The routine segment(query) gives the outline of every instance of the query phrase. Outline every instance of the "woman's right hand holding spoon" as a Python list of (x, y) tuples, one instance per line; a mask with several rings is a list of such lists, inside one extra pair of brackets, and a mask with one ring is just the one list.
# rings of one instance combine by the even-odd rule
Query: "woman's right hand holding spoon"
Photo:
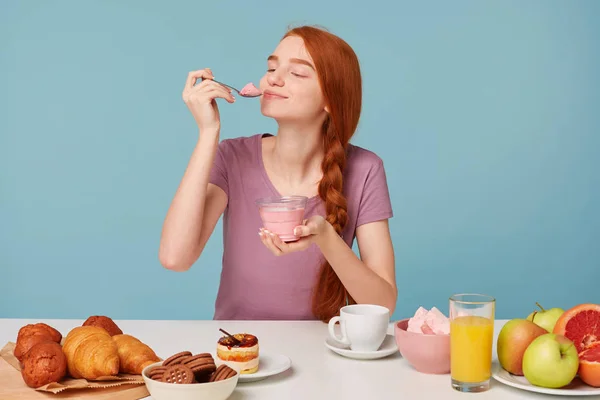
[[(201, 133), (212, 131), (219, 134), (220, 128), (220, 116), (216, 100), (216, 98), (222, 98), (231, 103), (236, 100), (229, 89), (213, 81), (214, 76), (209, 68), (201, 70), (193, 71), (189, 73), (182, 95), (183, 100), (192, 114)], [(197, 79), (202, 79), (202, 82), (196, 85)]]

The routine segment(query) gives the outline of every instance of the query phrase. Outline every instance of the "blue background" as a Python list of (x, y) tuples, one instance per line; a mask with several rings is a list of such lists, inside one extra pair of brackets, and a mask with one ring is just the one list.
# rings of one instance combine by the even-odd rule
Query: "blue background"
[[(397, 259), (398, 303), (394, 319), (411, 315), (420, 305), (448, 310), (448, 296), (455, 292), (479, 291), (497, 296), (497, 318), (525, 317), (538, 301), (548, 307), (600, 301), (597, 282), (600, 277), (600, 116), (599, 1), (444, 1), (330, 2), (234, 1), (1, 1), (0, 8), (0, 317), (55, 318), (83, 318), (95, 314), (134, 319), (211, 319), (219, 278), (222, 246), (220, 222), (199, 261), (186, 274), (163, 270), (157, 259), (162, 222), (197, 139), (196, 126), (180, 96), (188, 71), (210, 66), (217, 79), (239, 86), (259, 79), (266, 69), (265, 60), (289, 25), (320, 24), (349, 41), (361, 59), (364, 77), (364, 113), (354, 143), (378, 153), (385, 161), (395, 214), (391, 226)], [(222, 102), (222, 139), (275, 130), (275, 123), (260, 114), (258, 100), (238, 100), (233, 106)]]

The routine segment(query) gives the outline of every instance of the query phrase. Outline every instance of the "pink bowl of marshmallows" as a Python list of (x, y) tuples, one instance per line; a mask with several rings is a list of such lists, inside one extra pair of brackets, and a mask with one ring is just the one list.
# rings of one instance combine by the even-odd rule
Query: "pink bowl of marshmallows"
[(444, 314), (434, 307), (429, 311), (422, 307), (420, 307), (412, 318), (404, 319), (397, 322), (394, 329), (396, 343), (401, 354), (418, 372), (429, 374), (446, 374), (450, 372), (450, 325), (449, 320)]

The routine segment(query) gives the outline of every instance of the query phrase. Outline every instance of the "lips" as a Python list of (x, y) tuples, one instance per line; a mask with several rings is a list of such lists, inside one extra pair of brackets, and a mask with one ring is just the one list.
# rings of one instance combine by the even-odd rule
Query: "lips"
[(275, 99), (286, 99), (287, 97), (276, 93), (272, 91), (268, 90), (266, 90), (263, 92), (263, 96), (264, 98)]

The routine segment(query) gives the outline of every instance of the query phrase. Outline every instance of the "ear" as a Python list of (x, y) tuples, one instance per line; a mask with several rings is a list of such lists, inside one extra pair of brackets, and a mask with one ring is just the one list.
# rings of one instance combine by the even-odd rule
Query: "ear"
[(328, 115), (330, 112), (329, 107), (327, 106), (326, 107), (325, 105), (324, 110)]

